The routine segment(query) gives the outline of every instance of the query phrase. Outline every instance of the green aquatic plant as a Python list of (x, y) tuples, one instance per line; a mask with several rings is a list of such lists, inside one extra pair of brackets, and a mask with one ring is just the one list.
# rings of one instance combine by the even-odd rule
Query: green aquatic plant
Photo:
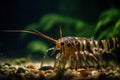
[(48, 31), (49, 30), (53, 27), (55, 27), (53, 26), (57, 24), (61, 26), (63, 23), (65, 26), (65, 27), (73, 25), (76, 27), (74, 28), (79, 28), (84, 26), (87, 24), (81, 20), (78, 20), (70, 17), (64, 16), (57, 14), (48, 14), (44, 16), (40, 19), (39, 24), (40, 26), (44, 26), (43, 29), (44, 31)]
[(63, 34), (67, 36), (85, 36), (89, 37), (93, 35), (93, 25), (91, 25), (81, 20), (73, 18), (67, 16), (63, 16), (58, 14), (48, 14), (46, 15), (45, 15), (37, 22), (30, 25), (26, 27), (25, 26), (25, 30), (32, 30), (36, 29), (44, 32), (54, 32), (52, 31), (56, 32), (54, 33), (50, 36), (55, 36), (56, 38), (59, 34), (59, 26), (61, 26), (63, 31)]
[(120, 36), (120, 18), (115, 24), (115, 25), (111, 33), (108, 34), (108, 37), (119, 36)]
[(96, 36), (97, 36), (97, 39), (109, 38), (119, 36), (120, 32), (119, 29), (120, 31), (120, 22), (119, 24), (120, 20), (120, 10), (118, 9), (113, 8), (106, 10), (100, 14), (99, 19), (94, 31)]
[(27, 46), (27, 50), (31, 52), (40, 52), (44, 53), (48, 48), (48, 46), (43, 42), (39, 40), (34, 40), (30, 42), (29, 43)]

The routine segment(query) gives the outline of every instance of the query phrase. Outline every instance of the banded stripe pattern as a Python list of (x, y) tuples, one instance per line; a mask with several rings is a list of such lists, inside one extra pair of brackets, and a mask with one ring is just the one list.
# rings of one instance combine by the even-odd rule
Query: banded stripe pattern
[(66, 68), (65, 67), (68, 62), (71, 68), (78, 68), (84, 66), (96, 66), (103, 65), (104, 62), (102, 58), (102, 54), (109, 53), (111, 53), (117, 46), (118, 39), (116, 38), (106, 39), (98, 41), (99, 40), (95, 40), (92, 38), (86, 38), (82, 37), (84, 38), (74, 37), (65, 37), (61, 38), (57, 41), (60, 41), (60, 52), (58, 55), (57, 53), (56, 60), (54, 67), (56, 67), (60, 69)]

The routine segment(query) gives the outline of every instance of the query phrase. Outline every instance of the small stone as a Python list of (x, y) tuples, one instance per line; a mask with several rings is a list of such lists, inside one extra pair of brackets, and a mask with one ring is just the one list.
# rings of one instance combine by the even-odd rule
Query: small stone
[(2, 68), (7, 69), (11, 66), (9, 63), (5, 63), (5, 64), (1, 66)]
[(36, 69), (36, 66), (32, 64), (30, 64), (26, 66), (27, 68), (32, 69)]
[(49, 66), (44, 66), (39, 69), (40, 70), (44, 70), (42, 71), (51, 70), (49, 69), (53, 70), (53, 67)]
[(116, 74), (113, 76), (118, 77), (120, 78), (120, 73), (116, 72), (118, 73), (114, 73)]
[(15, 66), (11, 65), (9, 68), (9, 69), (16, 70), (17, 68)]
[(53, 70), (49, 70), (45, 71), (44, 75), (47, 80), (51, 79), (51, 78), (55, 77), (56, 74), (55, 74)]
[(18, 68), (17, 72), (15, 73), (25, 73), (25, 69), (23, 68)]
[(26, 79), (31, 79), (33, 77), (33, 73), (30, 72), (25, 74)]
[(53, 70), (47, 70), (46, 69), (45, 74), (49, 73), (53, 73)]
[(73, 69), (74, 70), (71, 69), (67, 69), (64, 73), (64, 75), (65, 79), (69, 80), (74, 77), (77, 77), (77, 71)]
[(86, 69), (82, 68), (80, 68), (76, 70), (79, 72), (80, 72)]
[(98, 75), (98, 71), (95, 71), (95, 70), (91, 72), (92, 76), (94, 76)]
[(33, 72), (34, 74), (38, 74), (39, 72), (39, 70), (34, 70)]
[(10, 66), (12, 65), (8, 63), (5, 63), (4, 66), (7, 66), (5, 65)]
[(91, 73), (91, 77), (95, 79), (96, 79), (100, 76), (100, 72), (96, 71), (98, 70), (93, 70)]

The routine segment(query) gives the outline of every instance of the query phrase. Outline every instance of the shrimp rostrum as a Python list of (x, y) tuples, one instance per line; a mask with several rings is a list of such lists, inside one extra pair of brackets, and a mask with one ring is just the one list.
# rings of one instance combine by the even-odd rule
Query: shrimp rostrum
[(66, 65), (68, 64), (70, 68), (75, 68), (75, 69), (85, 66), (83, 67), (92, 66), (99, 66), (103, 64), (104, 62), (102, 56), (102, 54), (107, 53), (111, 53), (115, 48), (116, 50), (116, 47), (120, 47), (120, 46), (118, 46), (118, 44), (120, 45), (117, 38), (106, 39), (98, 41), (99, 40), (95, 40), (92, 38), (76, 37), (62, 37), (62, 31), (60, 27), (60, 38), (57, 40), (50, 37), (36, 30), (32, 31), (22, 30), (5, 30), (5, 32), (24, 32), (33, 34), (38, 35), (54, 42), (56, 45), (55, 47), (51, 48), (53, 50), (51, 54), (52, 55), (54, 54), (56, 50), (59, 50), (59, 52), (56, 57), (55, 63), (54, 64), (54, 68), (63, 69), (65, 69)]

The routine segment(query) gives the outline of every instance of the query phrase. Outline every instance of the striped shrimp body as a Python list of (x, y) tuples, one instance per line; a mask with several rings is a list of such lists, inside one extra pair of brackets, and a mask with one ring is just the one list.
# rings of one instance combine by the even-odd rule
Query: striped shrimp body
[(87, 38), (71, 37), (65, 37), (58, 39), (58, 41), (57, 41), (55, 49), (60, 50), (60, 53), (57, 55), (55, 65), (54, 67), (58, 67), (60, 69), (64, 69), (66, 64), (67, 64), (67, 61), (71, 63), (69, 64), (71, 68), (78, 68), (82, 66), (96, 66), (94, 65), (98, 66), (103, 65), (103, 63), (102, 54), (106, 53), (110, 53), (114, 50), (117, 45), (117, 38), (108, 39), (99, 41), (95, 40), (94, 40), (91, 38)]
[[(118, 43), (118, 39), (116, 38), (100, 40), (100, 41), (92, 39), (93, 38), (86, 38), (82, 37), (84, 38), (78, 37), (62, 37), (62, 31), (60, 27), (60, 39), (57, 40), (50, 37), (36, 30), (32, 31), (22, 30), (4, 30), (4, 32), (24, 32), (34, 34), (45, 38), (52, 41), (56, 44), (56, 46), (47, 50), (47, 51), (52, 50), (54, 51), (50, 54), (53, 55), (57, 49), (58, 50), (61, 51), (57, 54), (56, 59), (54, 64), (54, 68), (63, 69), (65, 68), (68, 63), (71, 68), (79, 68), (83, 66), (98, 66), (103, 65), (103, 59), (102, 54), (106, 53), (110, 53), (115, 49), (118, 47), (120, 47), (120, 43)], [(44, 58), (41, 64), (41, 67), (45, 58), (45, 55)]]

